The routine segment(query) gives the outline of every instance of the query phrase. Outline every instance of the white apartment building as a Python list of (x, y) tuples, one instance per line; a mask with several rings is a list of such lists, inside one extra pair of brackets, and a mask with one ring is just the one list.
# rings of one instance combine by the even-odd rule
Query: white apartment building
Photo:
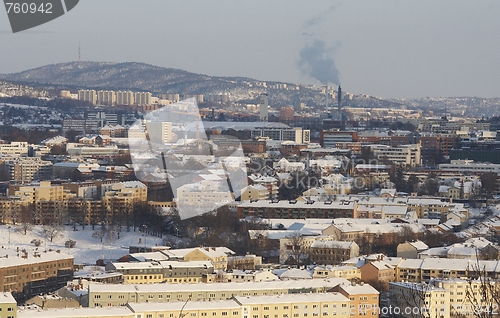
[(158, 122), (146, 121), (145, 125), (148, 133), (149, 139), (152, 143), (157, 143), (162, 144), (169, 143), (173, 141), (172, 126), (172, 122)]
[[(473, 314), (481, 308), (486, 311), (489, 306), (494, 305), (489, 310), (495, 311), (500, 302), (492, 293), (496, 293), (498, 283), (492, 282), (492, 288), (484, 288), (484, 284), (490, 284), (476, 280), (468, 280), (455, 278), (453, 279), (434, 279), (427, 284), (413, 283), (390, 283), (390, 290), (392, 294), (391, 305), (398, 307), (403, 311), (405, 307), (413, 308), (418, 307), (427, 311), (427, 315), (421, 315), (424, 317), (477, 317)], [(415, 315), (401, 313), (403, 317), (415, 317)]]
[(86, 101), (91, 103), (95, 105), (97, 102), (97, 94), (95, 90), (78, 90), (78, 99), (82, 101)]
[[(25, 181), (42, 180), (50, 177), (52, 170), (52, 162), (42, 160), (40, 157), (18, 157), (4, 161), (4, 168), (10, 176), (10, 180), (21, 181)], [(3, 161), (1, 158), (0, 162)]]
[[(231, 299), (232, 297), (265, 296), (295, 294), (301, 293), (300, 296), (323, 293), (330, 291), (335, 287), (341, 284), (350, 284), (348, 280), (341, 278), (331, 278), (326, 280), (322, 279), (275, 281), (232, 283), (167, 284), (145, 284), (133, 285), (111, 284), (89, 284), (88, 291), (88, 301), (89, 307), (105, 307), (122, 306), (127, 303), (148, 303), (148, 305), (155, 303), (182, 302), (205, 301), (205, 304), (215, 301)], [(329, 293), (331, 298), (334, 294)]]
[(133, 92), (131, 91), (119, 91), (117, 92), (116, 93), (116, 104), (119, 105), (133, 105), (135, 102), (135, 97)]
[(151, 98), (152, 100), (152, 94), (149, 92), (138, 92), (134, 94), (134, 100), (135, 100), (134, 104), (141, 105), (148, 105), (152, 104)]
[(429, 317), (450, 318), (450, 291), (440, 287), (429, 284), (406, 283), (400, 282), (389, 282), (389, 290), (392, 296), (390, 300), (391, 305), (394, 309), (399, 311), (395, 316), (404, 317)]
[(97, 99), (98, 103), (105, 105), (114, 105), (116, 102), (116, 93), (115, 91), (101, 90), (97, 92)]
[(251, 131), (251, 138), (262, 137), (268, 137), (273, 140), (280, 141), (292, 141), (298, 143), (310, 143), (310, 130), (306, 130), (301, 128), (293, 127), (295, 128), (283, 127), (257, 127)]
[(421, 154), (420, 145), (416, 144), (409, 145), (402, 145), (397, 147), (393, 147), (386, 145), (370, 145), (371, 149), (378, 160), (386, 159), (398, 165), (411, 166), (416, 166), (421, 165)]
[(210, 181), (204, 180), (197, 183), (187, 184), (177, 188), (177, 193), (176, 202), (181, 203), (193, 205), (209, 205), (215, 204), (217, 205), (232, 202), (233, 198), (231, 192), (227, 191), (220, 191), (219, 186), (221, 182), (215, 181)]
[(451, 160), (451, 163), (445, 164), (440, 164), (438, 169), (445, 171), (450, 171), (462, 173), (479, 173), (492, 172), (496, 173), (500, 176), (500, 164), (482, 163), (477, 163), (472, 160)]
[(0, 155), (19, 155), (17, 156), (23, 155), (27, 155), (29, 150), (29, 146), (28, 142), (12, 142), (9, 144), (0, 144)]

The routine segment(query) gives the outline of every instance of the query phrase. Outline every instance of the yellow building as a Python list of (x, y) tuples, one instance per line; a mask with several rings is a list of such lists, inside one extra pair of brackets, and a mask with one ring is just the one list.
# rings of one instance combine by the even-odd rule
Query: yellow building
[(341, 284), (334, 289), (339, 292), (343, 295), (349, 299), (349, 309), (350, 317), (352, 318), (379, 317), (379, 292), (374, 288), (370, 285), (361, 283), (362, 284)]
[(253, 296), (266, 296), (290, 294), (299, 294), (303, 295), (308, 294), (326, 293), (340, 284), (350, 284), (347, 280), (339, 278), (332, 278), (327, 280), (318, 279), (259, 282), (231, 283), (215, 283), (183, 284), (144, 284), (140, 285), (94, 284), (89, 284), (88, 293), (88, 301), (89, 307), (103, 307), (122, 306), (128, 303), (155, 303), (197, 301), (203, 301), (210, 302), (220, 300), (226, 300), (236, 296), (248, 297)]
[(389, 290), (392, 296), (390, 300), (390, 305), (396, 310), (398, 310), (397, 316), (402, 317), (429, 317), (450, 318), (450, 291), (430, 284), (406, 283), (397, 282), (399, 283), (390, 283), (390, 288)]
[(0, 295), (0, 318), (16, 318), (17, 316), (17, 303), (11, 293), (7, 292), (1, 292)]
[[(479, 308), (476, 306), (484, 306), (485, 309), (491, 304), (487, 301), (483, 301), (483, 293), (487, 296), (484, 299), (493, 299), (493, 309), (492, 311), (500, 305), (500, 299), (498, 299), (498, 293), (500, 292), (499, 283), (491, 282), (492, 286), (491, 288), (482, 288), (482, 283), (478, 280), (474, 280), (470, 281), (462, 279), (437, 279), (432, 282), (433, 285), (446, 290), (450, 292), (450, 305), (449, 310), (451, 315), (467, 317), (474, 317), (474, 308)], [(472, 296), (472, 303), (470, 298), (466, 295)]]
[(117, 263), (108, 263), (106, 266), (106, 271), (118, 272), (123, 274), (123, 284), (149, 284), (160, 283), (164, 282), (163, 267), (157, 262), (119, 262)]
[(283, 318), (324, 317), (349, 318), (349, 299), (337, 292), (330, 293), (290, 295), (235, 297), (226, 300), (210, 301), (181, 301), (158, 303), (128, 303), (121, 307), (107, 308), (85, 308), (49, 310), (40, 311), (36, 310), (25, 310), (19, 313), (21, 318), (76, 318), (80, 317), (93, 318), (106, 317), (129, 318), (160, 318), (189, 317), (196, 318), (207, 317), (240, 318)]
[(349, 280), (361, 280), (361, 273), (360, 269), (354, 266), (318, 266), (314, 268), (313, 278), (343, 278)]
[(24, 204), (35, 204), (41, 200), (48, 201), (60, 201), (69, 199), (76, 196), (75, 195), (64, 189), (62, 185), (52, 185), (50, 181), (42, 181), (39, 185), (19, 186), (17, 191), (14, 192), (14, 196), (19, 197)]
[(233, 251), (225, 247), (201, 247), (197, 248), (193, 248), (181, 249), (170, 250), (163, 252), (172, 260), (197, 261), (210, 261), (213, 265), (215, 270), (227, 270), (228, 264), (228, 256), (236, 254)]
[(263, 185), (257, 184), (255, 185), (250, 185), (244, 188), (241, 193), (241, 201), (258, 200), (265, 200), (269, 198), (269, 190), (265, 187)]

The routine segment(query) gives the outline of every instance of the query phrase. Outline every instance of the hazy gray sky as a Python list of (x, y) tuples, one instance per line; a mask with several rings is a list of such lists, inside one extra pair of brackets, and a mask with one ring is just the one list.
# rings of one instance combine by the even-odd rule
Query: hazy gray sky
[[(80, 41), (82, 60), (121, 62), (135, 61), (212, 75), (253, 77), (257, 79), (321, 85), (319, 81), (307, 74), (309, 70), (319, 78), (328, 76), (336, 69), (344, 91), (358, 94), (368, 94), (385, 98), (412, 98), (430, 96), (467, 96), (500, 97), (500, 0), (471, 1), (467, 0), (421, 0), (417, 1), (383, 0), (308, 1), (302, 0), (191, 0), (184, 1), (162, 0), (80, 0), (79, 5), (62, 17), (39, 27), (12, 35), (5, 10), (0, 9), (0, 73), (16, 72), (48, 64), (77, 60)], [(316, 59), (317, 66), (303, 61), (304, 54)], [(328, 65), (328, 72), (324, 71), (323, 65)]]

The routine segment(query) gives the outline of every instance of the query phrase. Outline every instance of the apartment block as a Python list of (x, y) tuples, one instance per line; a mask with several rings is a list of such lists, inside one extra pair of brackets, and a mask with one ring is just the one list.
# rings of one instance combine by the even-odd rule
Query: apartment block
[(161, 303), (172, 302), (201, 301), (208, 303), (213, 301), (229, 299), (233, 297), (266, 296), (290, 294), (315, 294), (328, 292), (341, 283), (350, 284), (347, 280), (339, 278), (327, 280), (306, 280), (296, 281), (292, 280), (286, 281), (256, 282), (235, 283), (185, 284), (153, 284), (131, 285), (95, 284), (89, 284), (88, 295), (89, 307), (101, 307), (122, 306), (128, 303)]
[(115, 263), (110, 263), (106, 265), (106, 270), (116, 272), (122, 273), (124, 284), (144, 284), (167, 283), (175, 284), (184, 283), (198, 283), (202, 281), (203, 276), (210, 274), (214, 272), (214, 267), (210, 261), (154, 261), (150, 262), (135, 262), (127, 263), (123, 262)]
[(116, 92), (114, 91), (105, 90), (101, 90), (97, 92), (97, 100), (99, 104), (106, 105), (114, 105), (116, 102)]
[(143, 105), (148, 105), (152, 104), (151, 100), (152, 98), (152, 94), (149, 92), (136, 92), (138, 93), (134, 93), (134, 103), (132, 104)]
[(7, 292), (0, 292), (0, 318), (16, 318), (17, 316), (17, 303), (11, 293)]
[(91, 103), (95, 105), (97, 102), (97, 94), (95, 90), (78, 90), (78, 99), (81, 101), (86, 101)]
[(450, 291), (433, 285), (428, 285), (398, 282), (398, 283), (389, 283), (389, 290), (392, 295), (391, 300), (391, 306), (397, 308), (400, 312), (398, 316), (405, 317), (431, 317), (450, 318)]
[(8, 159), (4, 161), (4, 168), (10, 176), (10, 180), (15, 181), (24, 181), (43, 180), (47, 179), (51, 177), (52, 169), (52, 163), (48, 161), (43, 160), (39, 157), (16, 157), (18, 158)]
[(135, 97), (133, 92), (129, 91), (119, 91), (117, 92), (116, 93), (116, 104), (119, 105), (134, 105), (135, 103)]
[(5, 258), (0, 258), (0, 290), (7, 292), (11, 292), (16, 299), (23, 300), (41, 293), (48, 293), (56, 290), (66, 285), (66, 282), (72, 279), (73, 271), (73, 256), (65, 255), (58, 252), (44, 252), (19, 250), (15, 253), (11, 253)]
[(393, 147), (386, 145), (370, 145), (371, 149), (378, 160), (386, 160), (398, 165), (407, 166), (417, 166), (421, 165), (421, 158), (420, 145), (416, 144), (409, 145), (402, 145), (397, 147)]

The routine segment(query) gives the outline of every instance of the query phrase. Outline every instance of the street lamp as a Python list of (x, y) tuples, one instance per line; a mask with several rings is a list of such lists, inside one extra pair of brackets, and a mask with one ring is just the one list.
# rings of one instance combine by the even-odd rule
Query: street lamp
[(9, 245), (9, 249), (10, 249), (10, 245), (11, 241), (10, 234), (11, 226), (8, 226), (9, 233), (9, 237), (8, 241)]
[(146, 252), (146, 248), (147, 246), (146, 242), (147, 234), (147, 225), (144, 224), (143, 226), (144, 230), (144, 252)]

